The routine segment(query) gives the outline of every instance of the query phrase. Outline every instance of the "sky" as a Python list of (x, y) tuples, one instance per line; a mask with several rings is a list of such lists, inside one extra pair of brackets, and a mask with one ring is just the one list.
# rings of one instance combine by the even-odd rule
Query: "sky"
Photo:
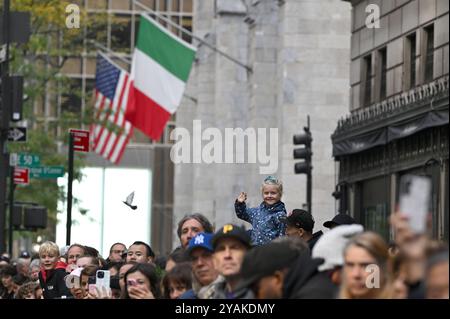
[[(81, 183), (73, 182), (73, 197), (80, 200), (79, 205), (73, 204), (72, 211), (71, 243), (78, 243), (96, 248), (106, 258), (113, 243), (122, 242), (128, 247), (133, 242), (138, 240), (149, 243), (151, 236), (151, 179), (151, 171), (147, 169), (97, 168), (86, 168), (82, 170), (84, 177)], [(59, 247), (65, 246), (66, 238), (66, 224), (67, 208), (61, 201), (58, 205), (59, 210), (56, 237), (56, 241)], [(135, 194), (133, 204), (139, 207), (134, 211), (122, 202), (133, 190)], [(67, 182), (67, 175), (63, 178), (58, 178), (58, 184), (66, 188)], [(79, 210), (86, 211), (84, 216)]]

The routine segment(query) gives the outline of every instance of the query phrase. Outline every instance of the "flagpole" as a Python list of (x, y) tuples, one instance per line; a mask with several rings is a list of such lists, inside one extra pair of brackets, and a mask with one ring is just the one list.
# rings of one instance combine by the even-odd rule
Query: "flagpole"
[(143, 9), (148, 11), (152, 14), (163, 20), (181, 31), (186, 34), (200, 42), (207, 47), (216, 52), (222, 55), (226, 58), (235, 63), (243, 67), (252, 74), (252, 68), (249, 66), (232, 57), (226, 53), (220, 50), (214, 46), (210, 44), (201, 38), (193, 34), (193, 33), (179, 25), (169, 19), (158, 13), (136, 0), (133, 0), (134, 3)]
[(106, 52), (111, 55), (117, 58), (123, 62), (129, 65), (131, 64), (131, 61), (122, 56), (118, 55), (118, 54), (111, 50), (94, 40), (90, 39), (87, 41), (90, 42), (95, 46)]

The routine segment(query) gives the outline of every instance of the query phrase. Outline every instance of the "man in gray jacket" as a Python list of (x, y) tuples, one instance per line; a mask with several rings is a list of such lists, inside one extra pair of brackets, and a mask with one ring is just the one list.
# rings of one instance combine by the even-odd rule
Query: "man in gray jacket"
[(245, 254), (251, 247), (251, 239), (245, 228), (231, 224), (226, 224), (217, 231), (212, 239), (212, 244), (214, 251), (214, 262), (215, 268), (225, 279), (225, 281), (217, 284), (216, 293), (213, 299), (229, 299), (244, 298), (247, 290), (236, 291), (236, 287), (239, 281), (240, 270)]

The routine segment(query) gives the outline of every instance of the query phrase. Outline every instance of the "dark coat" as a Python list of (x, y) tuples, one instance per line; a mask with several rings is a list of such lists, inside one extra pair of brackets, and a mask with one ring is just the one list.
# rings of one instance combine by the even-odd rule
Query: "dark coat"
[(319, 231), (313, 234), (311, 239), (307, 242), (309, 246), (311, 252), (316, 243), (320, 238), (323, 234), (323, 232), (321, 231)]
[(336, 298), (338, 287), (332, 283), (331, 279), (326, 272), (319, 272), (317, 267), (323, 263), (323, 259), (318, 258), (312, 259), (308, 252), (303, 252), (299, 257), (287, 275), (284, 281), (283, 294), (283, 298), (290, 299), (332, 299)]
[(68, 298), (72, 298), (69, 288), (66, 286), (65, 277), (68, 274), (65, 272), (66, 264), (62, 262), (57, 262), (55, 269), (49, 270), (47, 271), (42, 268), (39, 274), (39, 282), (41, 287), (43, 291), (43, 295), (44, 299)]

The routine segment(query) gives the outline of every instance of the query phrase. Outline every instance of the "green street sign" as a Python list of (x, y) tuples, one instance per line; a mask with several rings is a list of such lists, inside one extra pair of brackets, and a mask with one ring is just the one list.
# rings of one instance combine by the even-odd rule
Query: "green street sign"
[(64, 176), (64, 167), (62, 166), (40, 166), (36, 167), (30, 167), (30, 178), (47, 179), (53, 179)]
[(17, 166), (22, 167), (35, 167), (40, 165), (40, 158), (38, 155), (32, 154), (26, 154), (20, 153), (22, 154), (18, 154), (17, 159)]

